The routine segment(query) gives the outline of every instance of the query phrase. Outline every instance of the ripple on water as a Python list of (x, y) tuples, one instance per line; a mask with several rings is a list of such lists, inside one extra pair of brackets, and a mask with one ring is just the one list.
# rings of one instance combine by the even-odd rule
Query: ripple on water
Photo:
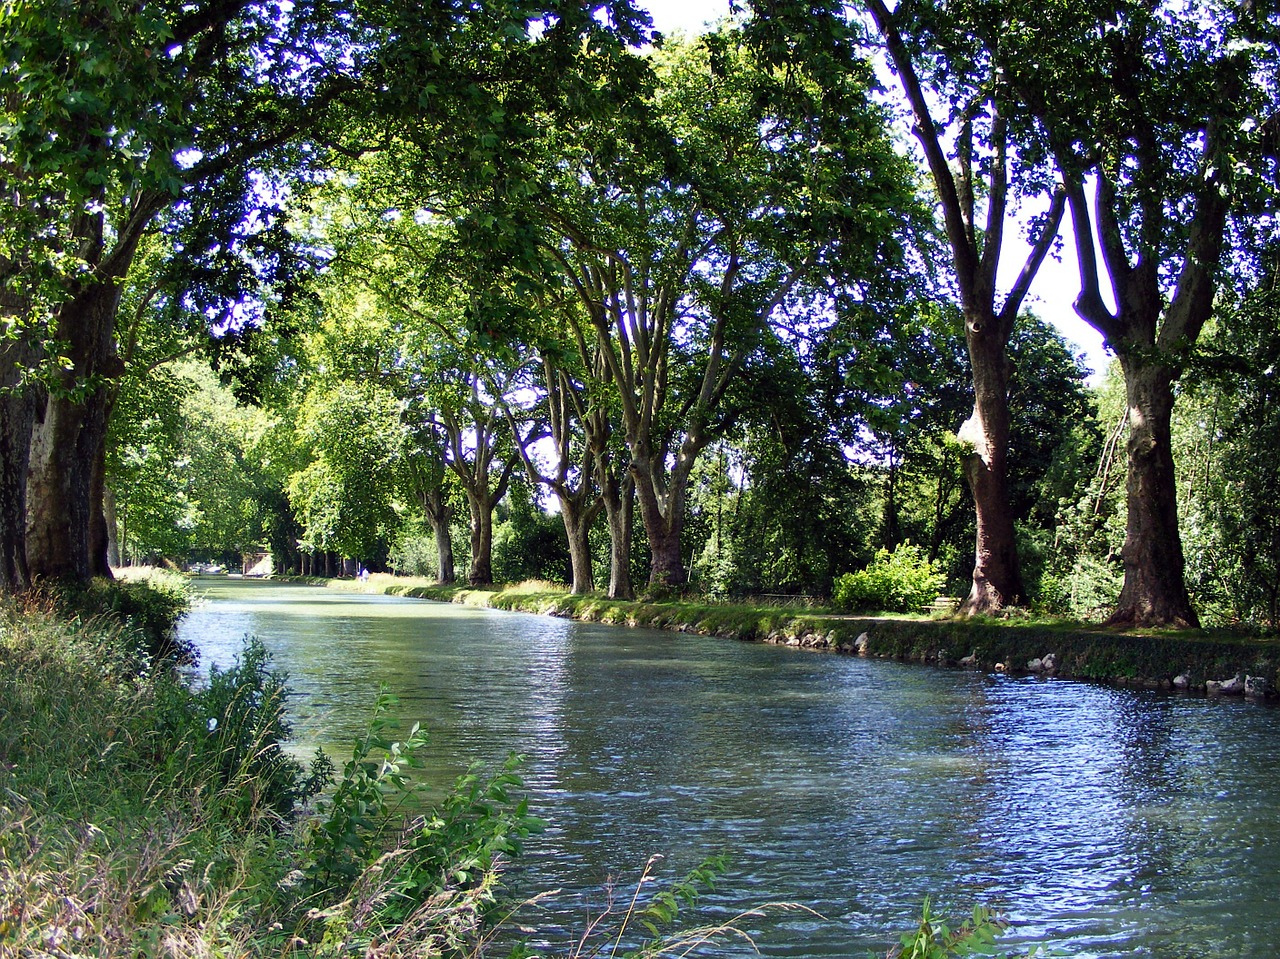
[(475, 757), (497, 763), (511, 748), (530, 754), (524, 774), (536, 811), (552, 820), (518, 868), (527, 889), (564, 888), (544, 920), (568, 933), (581, 927), (584, 906), (564, 898), (578, 895), (599, 906), (610, 876), (625, 888), (653, 853), (663, 853), (662, 875), (677, 876), (713, 852), (730, 855), (729, 874), (707, 902), (714, 915), (727, 918), (749, 905), (778, 900), (803, 903), (826, 918), (794, 911), (747, 924), (765, 956), (850, 956), (885, 947), (913, 922), (926, 895), (945, 913), (967, 913), (978, 901), (996, 905), (1018, 924), (1015, 941), (1050, 943), (1077, 957), (1145, 956), (1160, 959), (1271, 957), (1280, 932), (1274, 889), (1280, 874), (1280, 766), (1275, 710), (1056, 682), (1028, 681), (829, 656), (674, 634), (625, 630), (445, 605), (241, 581), (221, 584), (183, 628), (207, 660), (227, 665), (245, 634), (257, 634), (291, 675), (297, 695), (291, 704), (301, 745), (349, 743), (365, 724), (380, 683), (401, 696), (400, 714), (431, 729), (432, 781), (447, 783)]

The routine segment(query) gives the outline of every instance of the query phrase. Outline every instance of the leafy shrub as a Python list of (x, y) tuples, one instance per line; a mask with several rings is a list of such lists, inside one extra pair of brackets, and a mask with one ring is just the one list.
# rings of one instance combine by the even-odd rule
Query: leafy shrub
[(936, 598), (946, 579), (918, 547), (905, 542), (892, 553), (884, 549), (879, 550), (866, 569), (837, 577), (833, 593), (833, 604), (840, 609), (850, 611), (873, 611), (916, 612), (926, 607)]
[(128, 580), (94, 579), (86, 586), (60, 584), (54, 591), (55, 604), (67, 618), (107, 614), (123, 622), (139, 634), (152, 660), (167, 658), (190, 659), (190, 650), (180, 648), (175, 635), (176, 625), (191, 607), (191, 596), (188, 582), (182, 575), (161, 570), (151, 570), (145, 578)]
[(270, 670), (270, 654), (259, 640), (247, 638), (243, 651), (228, 669), (211, 668), (207, 685), (194, 690), (174, 679), (158, 687), (156, 708), (161, 735), (169, 744), (164, 747), (175, 774), (220, 803), (227, 817), (250, 823), (267, 822), (278, 824), (290, 821), (298, 804), (317, 794), (326, 783), (331, 765), (321, 758), (314, 762), (309, 776), (283, 746), (292, 732), (283, 712), (287, 693), (284, 675)]
[(1037, 606), (1045, 612), (1065, 615), (1081, 621), (1103, 620), (1114, 607), (1122, 586), (1123, 570), (1119, 565), (1085, 554), (1078, 554), (1066, 568), (1045, 571), (1040, 578)]
[[(996, 939), (1007, 928), (1007, 924), (986, 907), (975, 907), (972, 917), (954, 929), (933, 916), (930, 904), (927, 899), (923, 907), (921, 920), (916, 930), (902, 936), (898, 947), (889, 953), (890, 959), (950, 959), (954, 957), (989, 956), (1011, 956), (1007, 951), (997, 946)], [(1032, 948), (1026, 955), (1026, 959), (1041, 955), (1037, 946)]]

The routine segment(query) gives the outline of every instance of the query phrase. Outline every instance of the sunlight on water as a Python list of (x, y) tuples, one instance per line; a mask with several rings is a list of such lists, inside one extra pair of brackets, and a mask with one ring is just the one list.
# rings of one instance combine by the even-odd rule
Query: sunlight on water
[[(381, 683), (399, 696), (405, 723), (420, 719), (433, 735), (428, 760), (434, 785), (448, 783), (475, 758), (494, 764), (513, 749), (530, 755), (523, 773), (536, 811), (552, 822), (519, 866), (527, 892), (560, 887), (600, 904), (609, 877), (632, 881), (652, 853), (665, 854), (665, 875), (680, 874), (711, 853), (729, 853), (731, 869), (710, 905), (722, 915), (766, 901), (800, 901), (825, 917), (790, 914), (752, 929), (764, 956), (859, 956), (885, 948), (910, 925), (926, 895), (945, 913), (967, 913), (976, 902), (997, 906), (1018, 926), (1015, 941), (1047, 943), (1077, 957), (1143, 956), (1164, 959), (1271, 957), (1280, 938), (1276, 885), (1280, 872), (1280, 711), (1246, 704), (1128, 692), (1074, 683), (998, 677), (823, 655), (708, 638), (591, 625), (426, 602), (258, 582), (206, 579), (209, 598), (183, 625), (206, 665), (230, 663), (246, 634), (261, 638), (290, 677), (299, 750), (322, 745), (340, 759), (363, 727)], [(580, 929), (582, 904), (570, 904), (534, 921)]]

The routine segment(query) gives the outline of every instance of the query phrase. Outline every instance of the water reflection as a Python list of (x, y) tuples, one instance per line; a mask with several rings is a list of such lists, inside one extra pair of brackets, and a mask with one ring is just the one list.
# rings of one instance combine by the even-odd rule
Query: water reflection
[[(364, 723), (380, 682), (400, 695), (402, 715), (431, 729), (433, 776), (446, 783), (476, 757), (495, 763), (511, 748), (530, 754), (525, 774), (535, 808), (552, 821), (521, 867), (530, 887), (578, 890), (597, 899), (609, 876), (634, 877), (652, 852), (664, 853), (666, 874), (682, 873), (711, 852), (729, 853), (733, 867), (712, 907), (726, 913), (767, 900), (797, 900), (824, 914), (826, 922), (794, 913), (752, 930), (767, 956), (850, 956), (887, 946), (886, 930), (908, 928), (926, 895), (952, 913), (985, 901), (1006, 910), (1025, 940), (1051, 943), (1076, 956), (1149, 956), (1161, 959), (1269, 956), (1280, 929), (1280, 915), (1269, 902), (1280, 868), (1276, 843), (1280, 785), (1275, 710), (1056, 682), (981, 676), (648, 631), (635, 631), (383, 597), (355, 596), (308, 588), (222, 581), (184, 629), (209, 661), (227, 663), (247, 632), (260, 637), (292, 677), (299, 739), (345, 750)], [(580, 923), (580, 908), (558, 916), (567, 927)]]

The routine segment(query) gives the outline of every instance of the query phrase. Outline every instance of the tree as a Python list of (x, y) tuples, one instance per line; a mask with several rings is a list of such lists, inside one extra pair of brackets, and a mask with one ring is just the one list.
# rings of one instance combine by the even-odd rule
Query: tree
[[(1008, 489), (1009, 379), (1008, 344), (1026, 294), (1056, 235), (1065, 205), (1065, 193), (1053, 189), (1039, 166), (1013, 159), (1012, 96), (995, 57), (965, 43), (965, 36), (947, 22), (948, 8), (940, 4), (900, 4), (892, 14), (882, 0), (866, 0), (868, 8), (883, 39), (915, 121), (912, 130), (923, 150), (940, 204), (962, 311), (974, 391), (974, 409), (957, 434), (970, 450), (964, 467), (978, 516), (972, 588), (962, 608), (970, 614), (987, 612), (1025, 600)], [(1051, 192), (1047, 211), (1032, 224), (1030, 254), (1001, 304), (996, 286), (1007, 220), (1017, 194), (1037, 195)], [(937, 120), (921, 75), (931, 82), (933, 97), (949, 105), (945, 119)], [(951, 134), (955, 167), (948, 160), (941, 129)]]
[(304, 541), (314, 549), (337, 552), (344, 557), (369, 564), (373, 557), (383, 554), (398, 522), (394, 499), (398, 455), (402, 448), (400, 404), (395, 396), (375, 382), (330, 381), (317, 383), (302, 406), (299, 430), (312, 452), (312, 461), (289, 479), (288, 493), (304, 529)]
[(659, 83), (646, 110), (622, 119), (620, 128), (550, 143), (557, 177), (548, 184), (538, 213), (551, 225), (544, 233), (546, 250), (579, 298), (605, 361), (597, 382), (616, 397), (642, 519), (652, 556), (650, 584), (679, 587), (687, 579), (681, 545), (690, 476), (700, 454), (734, 419), (722, 402), (744, 362), (768, 334), (769, 323), (838, 277), (862, 293), (897, 262), (899, 221), (888, 211), (905, 198), (903, 166), (886, 140), (880, 115), (868, 100), (869, 69), (854, 67), (823, 89), (768, 70), (742, 45), (740, 36), (728, 31), (691, 46), (669, 46), (654, 58)]
[(1264, 258), (1261, 274), (1244, 292), (1238, 303), (1221, 306), (1207, 335), (1206, 355), (1192, 366), (1187, 386), (1191, 401), (1178, 404), (1183, 416), (1175, 417), (1174, 436), (1189, 434), (1194, 443), (1184, 443), (1179, 455), (1180, 505), (1196, 519), (1192, 544), (1198, 601), (1212, 600), (1219, 622), (1248, 623), (1273, 630), (1280, 626), (1280, 501), (1275, 494), (1280, 485), (1280, 451), (1274, 441), (1280, 424), (1280, 389), (1276, 383), (1280, 360), (1280, 271), (1273, 253)]
[[(1266, 169), (1264, 132), (1276, 110), (1277, 49), (1273, 19), (1254, 3), (1214, 2), (1192, 8), (1178, 3), (1117, 2), (1104, 7), (1074, 0), (1043, 9), (1008, 2), (975, 13), (975, 30), (1044, 129), (1067, 190), (1081, 283), (1076, 312), (1102, 334), (1123, 367), (1129, 413), (1127, 515), (1124, 586), (1111, 622), (1117, 625), (1198, 625), (1185, 582), (1170, 426), (1177, 382), (1213, 309), (1233, 206), (1242, 213), (1256, 181), (1252, 172)], [(1103, 271), (1114, 294), (1114, 308), (1104, 299)]]
[[(243, 257), (246, 247), (277, 247), (287, 238), (276, 208), (288, 177), (301, 182), (335, 144), (348, 153), (366, 149), (408, 120), (440, 156), (449, 155), (452, 175), (492, 184), (495, 160), (526, 119), (501, 93), (518, 79), (527, 85), (521, 106), (540, 113), (572, 96), (556, 91), (585, 56), (641, 39), (635, 10), (625, 0), (607, 5), (603, 16), (577, 2), (527, 3), (515, 0), (451, 7), (399, 2), (358, 6), (242, 0), (198, 5), (169, 0), (128, 7), (107, 1), (34, 0), (17, 6), (0, 21), (3, 158), (0, 181), (9, 200), (0, 211), (0, 262), (6, 335), (0, 342), (0, 446), (6, 454), (0, 496), (5, 587), (21, 588), (30, 576), (85, 578), (98, 564), (90, 557), (89, 537), (108, 415), (102, 384), (120, 372), (114, 339), (120, 288), (142, 239), (163, 212), (183, 227), (182, 257), (194, 265), (241, 261), (233, 280), (271, 272), (271, 259)], [(206, 269), (209, 290), (222, 286), (224, 318), (238, 322), (250, 295), (217, 282), (224, 270)], [(34, 444), (31, 440), (38, 408), (43, 411)]]

